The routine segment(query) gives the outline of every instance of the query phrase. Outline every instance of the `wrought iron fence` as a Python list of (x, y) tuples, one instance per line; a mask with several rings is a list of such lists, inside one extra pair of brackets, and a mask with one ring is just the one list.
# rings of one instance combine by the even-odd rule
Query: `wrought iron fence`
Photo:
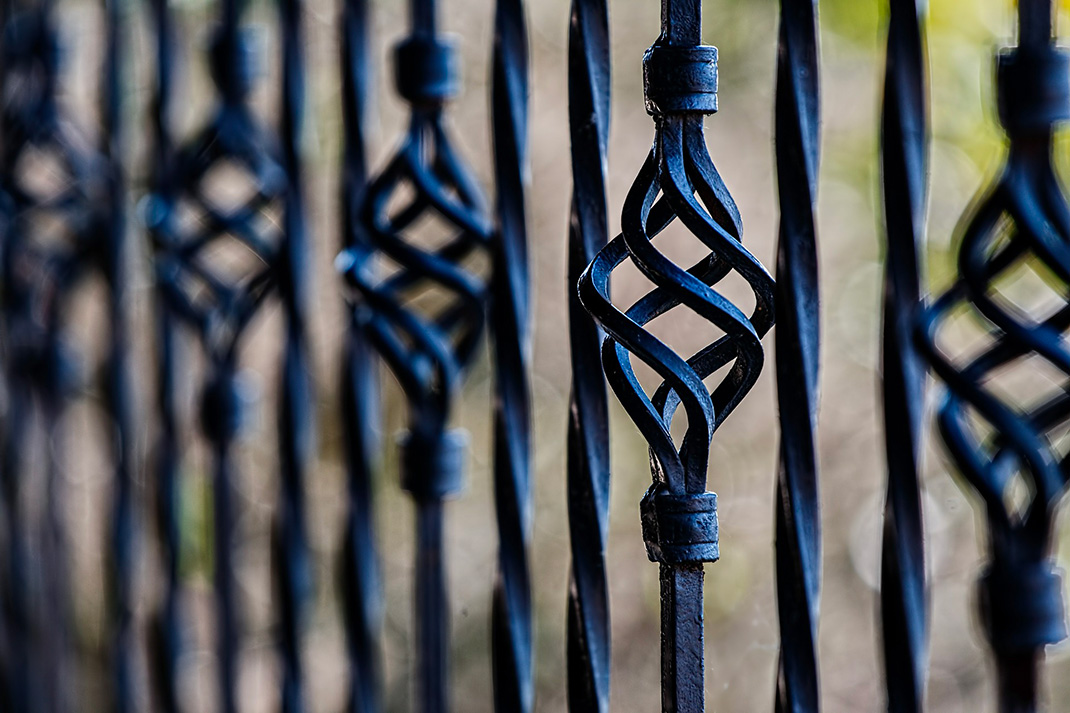
[[(216, 0), (180, 22), (170, 0), (94, 5), (103, 33), (82, 20), (67, 27), (101, 45), (93, 112), (71, 100), (64, 79), (86, 47), (60, 32), (64, 17), (93, 5), (11, 0), (0, 5), (0, 356), (3, 378), (0, 448), (0, 699), (4, 711), (250, 710), (243, 660), (255, 638), (275, 664), (269, 707), (291, 712), (331, 708), (314, 695), (326, 665), (343, 681), (334, 710), (535, 710), (540, 678), (557, 679), (570, 711), (634, 710), (612, 691), (610, 525), (613, 439), (635, 435), (611, 428), (609, 387), (649, 450), (650, 486), (634, 498), (647, 557), (659, 566), (661, 710), (699, 712), (722, 673), (706, 674), (704, 571), (722, 555), (718, 521), (721, 429), (759, 382), (773, 325), (776, 406), (758, 419), (779, 434), (776, 475), (746, 474), (774, 484), (775, 590), (775, 710), (804, 713), (821, 710), (819, 623), (823, 557), (818, 428), (822, 346), (817, 209), (821, 111), (817, 0), (780, 0), (774, 85), (775, 199), (780, 216), (773, 277), (745, 244), (741, 210), (727, 188), (739, 166), (713, 158), (708, 139), (718, 131), (719, 49), (704, 44), (701, 0), (661, 0), (661, 31), (641, 59), (646, 111), (655, 123), (653, 143), (620, 207), (620, 235), (609, 239), (610, 22), (606, 0), (572, 0), (561, 64), (568, 77), (550, 100), (567, 104), (572, 185), (565, 292), (568, 327), (551, 341), (570, 355), (567, 441), (559, 462), (569, 557), (562, 667), (535, 657), (540, 628), (537, 581), (551, 579), (532, 552), (536, 500), (529, 189), (530, 45), (522, 0), (495, 1), (489, 67), (491, 174), (477, 179), (450, 117), (462, 86), (460, 60), (474, 36), (442, 33), (442, 17), (454, 0), (409, 0), (407, 32), (389, 62), (408, 122), (391, 157), (374, 165), (375, 16), (384, 8), (349, 0), (336, 7), (338, 91), (309, 104), (305, 10), (300, 0), (276, 0), (273, 17), (243, 0)], [(925, 275), (930, 127), (924, 2), (888, 0), (879, 159), (884, 245), (881, 381), (886, 476), (879, 584), (883, 706), (895, 712), (926, 709), (931, 623), (923, 481), (928, 371), (939, 384), (936, 422), (954, 471), (977, 494), (987, 553), (975, 600), (995, 665), (994, 697), (1003, 712), (1066, 709), (1041, 679), (1046, 647), (1066, 639), (1063, 583), (1055, 558), (1058, 507), (1067, 487), (1070, 211), (1056, 172), (1055, 126), (1070, 118), (1070, 54), (1056, 43), (1051, 0), (1018, 0), (1018, 42), (995, 57), (998, 113), (1009, 143), (1005, 166), (968, 212), (947, 286), (930, 299)], [(491, 375), (490, 481), (498, 558), (488, 581), (491, 702), (478, 704), (450, 684), (453, 654), (448, 502), (463, 494), (470, 439), (459, 412), (465, 379), (482, 368)], [(92, 451), (106, 463), (107, 506), (90, 524), (102, 533), (99, 578), (76, 565), (69, 467)], [(308, 110), (340, 114), (334, 245), (311, 219), (308, 156)], [(321, 431), (340, 434), (340, 514), (326, 551), (314, 542), (323, 513), (308, 500), (325, 470)], [(412, 609), (412, 696), (386, 692), (385, 631), (398, 608)], [(399, 487), (415, 510), (411, 556), (384, 534), (382, 502)], [(406, 416), (395, 457), (380, 441), (384, 370), (400, 388)], [(243, 583), (238, 538), (259, 517), (268, 578)], [(324, 302), (345, 306), (345, 326), (319, 345), (335, 357), (334, 375), (319, 374), (315, 334)], [(339, 650), (313, 657), (312, 624), (326, 598), (336, 602)], [(409, 560), (409, 602), (387, 598), (383, 563)], [(252, 353), (278, 377), (266, 396), (250, 386), (243, 365)], [(101, 417), (90, 433), (73, 434), (71, 410), (84, 400), (98, 403)], [(674, 321), (706, 329), (699, 348), (676, 344), (659, 325)], [(194, 696), (189, 660), (205, 656), (214, 684)], [(250, 632), (249, 590), (270, 601), (266, 625)], [(610, 288), (628, 270), (646, 286), (636, 298)], [(315, 273), (316, 252), (337, 255), (334, 282)], [(101, 601), (102, 621), (87, 625), (79, 599)], [(179, 128), (182, 109), (207, 103), (193, 128)], [(193, 86), (188, 67), (204, 65), (211, 84)], [(706, 23), (713, 40), (738, 32), (723, 22)], [(278, 329), (264, 337), (255, 327), (274, 309)], [(253, 503), (245, 490), (254, 479), (272, 505)], [(276, 435), (254, 425), (270, 411)], [(207, 488), (191, 495), (193, 469)]]

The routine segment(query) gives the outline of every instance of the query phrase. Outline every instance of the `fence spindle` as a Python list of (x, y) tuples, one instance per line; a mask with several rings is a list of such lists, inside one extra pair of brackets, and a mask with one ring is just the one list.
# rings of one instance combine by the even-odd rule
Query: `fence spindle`
[[(773, 326), (773, 281), (762, 266), (741, 244), (742, 229), (739, 214), (708, 153), (703, 134), (703, 115), (717, 111), (717, 49), (701, 45), (700, 0), (663, 0), (662, 34), (644, 58), (646, 105), (656, 125), (655, 144), (628, 195), (622, 212), (622, 233), (599, 252), (578, 281), (582, 304), (609, 335), (602, 344), (603, 365), (608, 382), (650, 446), (653, 482), (640, 507), (648, 558), (660, 563), (662, 644), (662, 709), (667, 712), (696, 713), (704, 710), (703, 563), (718, 560), (717, 495), (705, 489), (710, 445), (714, 432), (753, 386), (765, 358), (759, 338)], [(686, 359), (643, 329), (646, 323), (682, 303), (724, 332), (724, 336)], [(651, 240), (676, 218), (712, 252), (686, 271), (655, 250)], [(609, 298), (609, 273), (629, 258), (656, 287), (622, 313)], [(755, 309), (749, 317), (711, 287), (733, 270), (744, 278), (755, 297)], [(631, 354), (640, 358), (665, 379), (652, 396), (648, 396), (632, 371)], [(687, 431), (678, 447), (669, 433), (673, 416), (682, 404), (687, 412)], [(702, 380), (730, 363), (729, 372), (709, 391)]]
[(608, 240), (605, 176), (610, 109), (610, 68), (608, 14), (605, 0), (572, 0), (569, 34), (569, 114), (573, 184), (568, 249), (568, 300), (572, 379), (567, 439), (569, 536), (572, 557), (567, 610), (568, 700), (571, 713), (609, 713), (611, 648), (608, 586), (605, 559), (608, 531), (610, 482), (608, 404), (599, 353), (603, 333), (583, 308), (575, 287), (583, 271)]
[(928, 650), (929, 618), (920, 476), (920, 463), (923, 443), (926, 370), (912, 340), (913, 323), (921, 303), (919, 252), (925, 237), (928, 179), (928, 125), (924, 36), (924, 4), (911, 0), (890, 0), (881, 135), (881, 157), (886, 253), (883, 305), (882, 387), (887, 476), (881, 567), (881, 627), (887, 708), (892, 713), (922, 713), (929, 661)]
[(820, 115), (818, 78), (817, 9), (816, 0), (781, 0), (775, 116), (777, 181), (781, 216), (777, 251), (776, 346), (777, 395), (781, 437), (776, 497), (776, 580), (780, 634), (776, 707), (777, 713), (816, 713), (820, 707), (817, 639), (821, 570), (821, 528), (816, 435), (819, 385), (819, 353), (820, 337), (816, 234), (814, 212), (818, 176)]

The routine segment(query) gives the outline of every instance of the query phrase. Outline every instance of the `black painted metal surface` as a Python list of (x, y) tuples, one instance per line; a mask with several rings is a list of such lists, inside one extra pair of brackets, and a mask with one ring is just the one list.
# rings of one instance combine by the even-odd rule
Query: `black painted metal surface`
[(920, 302), (919, 257), (926, 226), (928, 123), (924, 34), (924, 4), (908, 0), (890, 0), (881, 133), (881, 157), (886, 253), (883, 310), (882, 388), (887, 472), (881, 571), (881, 628), (887, 707), (893, 713), (920, 713), (924, 708), (928, 661), (929, 616), (920, 478), (920, 461), (923, 444), (926, 369), (911, 337)]
[(602, 332), (582, 307), (575, 287), (582, 273), (608, 241), (605, 171), (610, 112), (610, 66), (607, 7), (604, 0), (573, 0), (569, 32), (569, 116), (571, 140), (573, 185), (569, 232), (567, 277), (572, 380), (567, 440), (569, 539), (572, 557), (567, 612), (568, 702), (570, 711), (609, 713), (611, 644), (608, 585), (605, 560), (609, 522), (609, 432), (607, 396), (600, 358)]
[(820, 346), (816, 231), (814, 215), (818, 173), (820, 115), (818, 82), (817, 7), (816, 0), (781, 0), (775, 117), (777, 182), (781, 211), (776, 273), (776, 375), (781, 437), (776, 498), (776, 577), (780, 638), (776, 708), (777, 712), (816, 713), (820, 708), (817, 644), (818, 613), (821, 576), (821, 526), (816, 437)]
[[(982, 499), (987, 523), (988, 562), (977, 584), (981, 618), (995, 659), (999, 682), (1000, 711), (1015, 713), (1038, 710), (1039, 664), (1045, 646), (1067, 638), (1062, 580), (1052, 560), (1052, 530), (1056, 506), (1067, 489), (1067, 463), (1055, 439), (1070, 417), (1066, 390), (1053, 384), (1029, 402), (999, 387), (999, 378), (1015, 370), (1035, 370), (1042, 361), (1062, 373), (1070, 373), (1070, 354), (1065, 335), (1070, 316), (1063, 293), (1070, 280), (1070, 208), (1052, 165), (1052, 133), (1056, 123), (1070, 119), (1070, 52), (1052, 44), (1052, 7), (1049, 0), (1023, 0), (1019, 5), (1019, 44), (998, 54), (996, 78), (1000, 120), (1011, 142), (1005, 165), (993, 187), (984, 190), (961, 237), (956, 283), (922, 312), (918, 328), (919, 345), (946, 390), (938, 414), (939, 432), (961, 475)], [(1029, 312), (1004, 291), (1008, 280), (1024, 265), (1049, 270), (1057, 282), (1058, 305)], [(953, 316), (964, 309), (981, 323), (989, 336), (980, 351), (966, 355), (944, 336)]]
[[(718, 560), (717, 495), (705, 489), (712, 435), (752, 387), (765, 361), (760, 339), (773, 325), (773, 281), (760, 263), (743, 248), (741, 218), (708, 153), (703, 136), (703, 116), (717, 111), (717, 49), (701, 45), (701, 6), (699, 0), (663, 0), (661, 35), (644, 57), (646, 104), (656, 126), (654, 146), (630, 191), (622, 212), (622, 233), (599, 252), (578, 281), (583, 305), (608, 334), (602, 345), (603, 366), (610, 385), (650, 446), (653, 483), (640, 506), (648, 557), (661, 565), (662, 705), (664, 711), (698, 712), (704, 709), (703, 600), (703, 563)], [(724, 332), (724, 336), (690, 357), (682, 357), (643, 328), (647, 322), (679, 305), (694, 311)], [(652, 240), (676, 218), (711, 251), (707, 257), (685, 270), (656, 250)], [(656, 286), (625, 311), (615, 307), (609, 295), (610, 273), (628, 259)], [(754, 294), (755, 308), (749, 317), (712, 287), (733, 270), (745, 280)], [(652, 367), (663, 380), (652, 396), (646, 393), (632, 369), (633, 355)], [(678, 446), (669, 433), (673, 417), (682, 404), (687, 414), (687, 430)], [(727, 365), (728, 371), (711, 390), (702, 380)]]
[[(458, 90), (458, 56), (453, 43), (438, 32), (435, 0), (412, 0), (412, 33), (395, 48), (396, 90), (411, 106), (411, 124), (400, 149), (364, 191), (358, 219), (363, 240), (355, 241), (339, 260), (339, 266), (356, 292), (356, 309), (366, 315), (361, 331), (382, 357), (402, 387), (409, 404), (409, 430), (401, 439), (401, 483), (416, 503), (416, 709), (427, 713), (449, 710), (449, 619), (444, 542), (444, 500), (458, 495), (463, 487), (467, 433), (446, 427), (460, 383), (473, 358), (485, 327), (488, 290), (486, 273), (472, 262), (487, 257), (492, 240), (491, 222), (476, 183), (455, 152), (446, 131), (442, 109)], [(443, 294), (431, 307), (418, 301), (421, 292), (433, 286)], [(378, 261), (387, 260), (398, 268), (390, 277), (379, 278)], [(498, 207), (507, 220), (514, 220), (511, 194)], [(431, 227), (419, 229), (418, 222), (432, 217)], [(514, 588), (518, 582), (512, 578), (502, 584)], [(523, 229), (511, 222), (506, 229)]]
[[(381, 665), (379, 644), (382, 628), (382, 596), (374, 513), (374, 477), (379, 450), (378, 437), (379, 413), (378, 362), (365, 327), (372, 317), (366, 305), (356, 304), (352, 310), (343, 353), (341, 416), (344, 430), (348, 504), (340, 573), (350, 679), (347, 709), (350, 713), (372, 713), (381, 710)], [(372, 71), (368, 6), (365, 0), (346, 0), (342, 12), (342, 43), (343, 115), (345, 138), (342, 172), (342, 224), (343, 248), (355, 251), (370, 249), (358, 217), (368, 180), (366, 125), (369, 121)]]
[(497, 0), (492, 69), (492, 130), (497, 194), (490, 322), (493, 345), (496, 392), (494, 403), (494, 466), (495, 500), (499, 540), (498, 571), (492, 602), (492, 652), (495, 711), (526, 713), (534, 708), (534, 675), (531, 577), (528, 552), (532, 521), (530, 364), (530, 335), (529, 278), (525, 193), (528, 133), (528, 49), (523, 0)]

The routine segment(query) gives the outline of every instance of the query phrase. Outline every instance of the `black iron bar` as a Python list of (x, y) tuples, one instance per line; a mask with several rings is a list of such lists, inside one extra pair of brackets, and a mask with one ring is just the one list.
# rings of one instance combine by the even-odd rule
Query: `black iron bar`
[[(150, 649), (154, 702), (164, 713), (179, 713), (178, 664), (183, 651), (180, 570), (181, 527), (180, 518), (182, 436), (178, 404), (183, 366), (175, 316), (164, 300), (158, 300), (154, 312), (156, 327), (156, 414), (158, 421), (158, 435), (155, 445), (155, 493), (157, 530), (165, 580), (163, 598), (153, 618)], [(174, 194), (174, 144), (171, 124), (172, 118), (174, 51), (169, 0), (154, 0), (151, 4), (155, 38), (155, 83), (154, 104), (151, 110), (153, 159), (152, 186), (159, 195)]]
[(925, 238), (928, 180), (928, 116), (924, 35), (924, 4), (911, 0), (890, 0), (881, 135), (881, 157), (886, 253), (883, 305), (882, 387), (887, 477), (881, 567), (881, 624), (886, 700), (889, 713), (921, 713), (924, 709), (928, 662), (929, 620), (920, 472), (923, 445), (926, 368), (912, 341), (913, 324), (921, 304), (919, 257)]
[(275, 526), (275, 555), (280, 593), (281, 653), (283, 666), (282, 713), (300, 713), (305, 710), (302, 656), (302, 640), (307, 604), (312, 594), (313, 576), (308, 550), (305, 520), (305, 488), (315, 459), (315, 397), (309, 365), (308, 324), (311, 297), (309, 281), (310, 248), (306, 235), (302, 164), (300, 153), (305, 102), (301, 0), (279, 0), (279, 25), (282, 31), (283, 67), (280, 128), (282, 167), (286, 175), (287, 188), (283, 201), (284, 237), (279, 256), (280, 282), (279, 289), (286, 321), (279, 408), (280, 465), (281, 487)]
[[(379, 393), (377, 360), (365, 329), (370, 318), (367, 306), (353, 305), (344, 349), (342, 383), (342, 420), (345, 443), (348, 507), (342, 555), (342, 602), (346, 627), (350, 679), (348, 713), (375, 713), (381, 709), (379, 640), (382, 627), (382, 601), (377, 544), (375, 534), (373, 477), (378, 456)], [(341, 202), (343, 249), (369, 249), (359, 222), (359, 208), (368, 183), (366, 138), (372, 78), (368, 8), (365, 0), (346, 0), (343, 7), (342, 34), (343, 117), (345, 132)]]
[(821, 528), (816, 435), (819, 385), (820, 310), (818, 288), (816, 234), (814, 212), (818, 177), (820, 112), (818, 76), (817, 7), (815, 0), (781, 0), (775, 115), (777, 181), (781, 215), (777, 250), (776, 345), (777, 396), (781, 438), (776, 496), (776, 578), (781, 647), (778, 668), (776, 710), (780, 713), (816, 713), (820, 706), (817, 640), (821, 570)]
[(495, 709), (501, 713), (528, 713), (534, 706), (534, 675), (531, 580), (528, 553), (532, 522), (530, 356), (530, 298), (525, 199), (525, 177), (527, 169), (528, 49), (523, 0), (497, 0), (492, 68), (492, 121), (497, 198), (496, 205), (497, 231), (493, 248), (493, 268), (490, 322), (493, 347), (496, 397), (494, 403), (494, 466), (495, 500), (499, 541), (498, 570), (492, 605), (492, 645)]
[(608, 220), (606, 200), (606, 157), (610, 112), (610, 67), (608, 13), (605, 0), (572, 0), (569, 34), (569, 114), (573, 185), (570, 222), (567, 278), (572, 381), (567, 437), (569, 537), (572, 557), (567, 610), (568, 702), (571, 713), (609, 713), (611, 647), (608, 585), (605, 558), (609, 519), (609, 432), (607, 395), (599, 354), (603, 333), (582, 307), (575, 287), (584, 269), (608, 241)]
[(134, 713), (137, 709), (137, 645), (134, 614), (140, 522), (135, 480), (135, 433), (133, 369), (129, 351), (132, 347), (128, 313), (130, 276), (126, 268), (129, 258), (127, 243), (124, 114), (124, 61), (126, 53), (124, 10), (122, 0), (106, 0), (107, 40), (105, 75), (104, 117), (106, 142), (108, 198), (101, 221), (106, 240), (103, 265), (109, 289), (109, 312), (110, 336), (107, 385), (108, 405), (114, 428), (113, 450), (115, 489), (112, 523), (111, 604), (115, 696), (114, 709), (117, 713)]

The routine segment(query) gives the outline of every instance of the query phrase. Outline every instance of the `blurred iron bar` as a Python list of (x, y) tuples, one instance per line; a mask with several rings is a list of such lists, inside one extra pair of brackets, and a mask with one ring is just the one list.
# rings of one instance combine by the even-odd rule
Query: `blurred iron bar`
[[(375, 529), (374, 477), (379, 453), (379, 365), (366, 328), (371, 318), (366, 305), (354, 304), (350, 312), (349, 328), (343, 349), (341, 416), (343, 428), (348, 503), (340, 572), (343, 613), (345, 623), (350, 681), (347, 708), (350, 713), (376, 713), (382, 709), (380, 640), (382, 629), (382, 589)], [(367, 250), (371, 247), (358, 219), (368, 180), (367, 151), (367, 128), (370, 121), (372, 70), (368, 3), (364, 0), (344, 0), (342, 12), (342, 60), (344, 143), (341, 186), (342, 232), (343, 250)]]
[(881, 626), (886, 699), (889, 713), (922, 713), (924, 706), (929, 660), (929, 620), (920, 469), (923, 445), (926, 368), (913, 343), (912, 332), (921, 301), (919, 253), (924, 244), (928, 186), (928, 107), (924, 24), (925, 4), (910, 0), (890, 0), (881, 133), (881, 158), (886, 254), (883, 306), (882, 387), (887, 475), (881, 567)]
[[(238, 352), (250, 322), (268, 297), (279, 296), (285, 320), (279, 406), (280, 499), (272, 534), (273, 571), (279, 595), (281, 706), (288, 713), (304, 710), (301, 647), (304, 607), (312, 588), (304, 525), (304, 480), (314, 452), (313, 397), (307, 361), (307, 288), (305, 271), (309, 259), (304, 224), (299, 147), (304, 99), (299, 0), (278, 0), (282, 54), (280, 125), (276, 139), (254, 114), (248, 101), (262, 61), (254, 35), (243, 23), (244, 1), (221, 0), (219, 21), (209, 52), (209, 66), (219, 98), (210, 119), (193, 139), (178, 147), (173, 138), (175, 49), (167, 0), (157, 0), (154, 8), (157, 51), (153, 191), (143, 210), (152, 239), (159, 303), (159, 410), (163, 428), (158, 445), (158, 498), (169, 586), (155, 628), (153, 660), (159, 706), (166, 711), (182, 710), (182, 696), (176, 685), (178, 657), (183, 648), (176, 559), (181, 536), (176, 499), (185, 439), (175, 400), (183, 388), (181, 347), (192, 336), (204, 351), (209, 372), (201, 393), (200, 426), (209, 443), (213, 461), (213, 529), (220, 711), (231, 713), (238, 711), (238, 661), (242, 646), (233, 552), (238, 517), (236, 446), (251, 404), (238, 375)], [(258, 258), (258, 264), (239, 275), (228, 274), (224, 261), (210, 250), (237, 242)], [(250, 196), (232, 206), (220, 201), (213, 181), (226, 169), (241, 172), (227, 179), (250, 187)], [(278, 210), (279, 223), (259, 221), (270, 210)]]
[[(989, 559), (979, 581), (980, 613), (998, 671), (1000, 710), (1004, 713), (1029, 713), (1039, 708), (1039, 667), (1045, 647), (1067, 638), (1062, 579), (1051, 552), (1056, 507), (1068, 488), (1068, 462), (1057, 441), (1070, 420), (1070, 399), (1065, 388), (1049, 383), (1046, 393), (1030, 401), (1016, 400), (998, 384), (1012, 369), (1035, 371), (1039, 359), (1070, 376), (1070, 349), (1064, 333), (1070, 325), (1070, 307), (1066, 303), (1066, 286), (1070, 284), (1070, 207), (1052, 165), (1052, 136), (1055, 124), (1070, 119), (1070, 51), (1053, 44), (1051, 0), (1020, 0), (1019, 9), (1019, 45), (998, 53), (996, 80), (1000, 120), (1011, 142), (1004, 168), (992, 187), (983, 189), (961, 237), (956, 282), (921, 312), (917, 334), (919, 347), (946, 388), (937, 419), (943, 440), (962, 476), (983, 500), (988, 528)], [(1064, 303), (1054, 311), (1029, 313), (1002, 290), (1021, 266), (1045, 268), (1060, 285), (1052, 290)], [(990, 337), (981, 354), (958, 354), (941, 338), (947, 326), (962, 309), (974, 315)]]
[[(490, 219), (476, 183), (456, 154), (446, 132), (443, 109), (459, 88), (457, 48), (438, 33), (435, 0), (411, 0), (412, 33), (395, 48), (395, 76), (398, 93), (411, 105), (411, 121), (403, 143), (386, 167), (362, 192), (356, 237), (337, 262), (355, 292), (353, 308), (363, 337), (374, 347), (400, 383), (409, 405), (409, 431), (401, 437), (401, 484), (417, 504), (415, 608), (416, 708), (424, 713), (449, 711), (449, 611), (444, 540), (444, 501), (463, 490), (467, 433), (447, 427), (459, 388), (483, 334), (488, 308), (487, 278), (478, 267), (480, 258), (500, 259), (492, 250)], [(499, 210), (511, 240), (522, 240), (522, 193), (500, 197)], [(443, 293), (438, 303), (428, 307), (417, 302), (421, 292), (433, 287)], [(381, 255), (399, 267), (390, 277), (380, 278), (376, 264)], [(519, 580), (513, 575), (501, 579), (515, 608)], [(522, 164), (522, 143), (515, 143), (516, 171)], [(526, 69), (509, 59), (508, 73)], [(512, 32), (509, 16), (497, 31)], [(511, 160), (499, 151), (502, 172)], [(525, 675), (524, 662), (519, 661), (518, 675)]]

